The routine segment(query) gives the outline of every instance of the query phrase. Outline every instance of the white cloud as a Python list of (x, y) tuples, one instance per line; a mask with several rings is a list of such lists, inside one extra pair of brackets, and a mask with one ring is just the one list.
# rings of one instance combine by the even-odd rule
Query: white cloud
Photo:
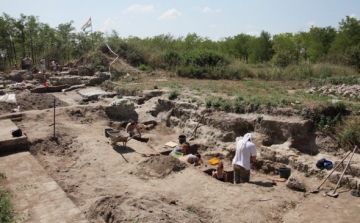
[(226, 38), (222, 36), (217, 36), (216, 38), (215, 36), (215, 41), (224, 41)]
[(182, 16), (182, 14), (175, 9), (174, 8), (167, 11), (161, 16), (158, 19), (162, 20), (175, 19)]
[(103, 26), (104, 30), (109, 29), (112, 27), (114, 27), (116, 24), (114, 20), (110, 18), (108, 18), (103, 22)]
[(253, 27), (253, 25), (246, 25), (246, 29), (252, 29)]
[(306, 26), (310, 27), (315, 26), (315, 22), (311, 21), (309, 22), (308, 23), (307, 21)]
[(124, 13), (130, 12), (137, 13), (144, 13), (153, 12), (154, 10), (154, 6), (152, 5), (144, 5), (134, 4), (136, 5), (132, 5), (125, 10)]
[(219, 8), (217, 9), (212, 9), (208, 7), (204, 7), (206, 8), (202, 9), (202, 12), (205, 13), (221, 13), (222, 11), (223, 10)]
[(216, 28), (216, 24), (212, 24), (208, 26), (210, 27), (208, 28)]
[(349, 17), (354, 18), (356, 18), (356, 15), (357, 14), (353, 13), (349, 15)]
[(255, 31), (247, 31), (246, 34), (252, 36), (259, 36), (259, 33)]

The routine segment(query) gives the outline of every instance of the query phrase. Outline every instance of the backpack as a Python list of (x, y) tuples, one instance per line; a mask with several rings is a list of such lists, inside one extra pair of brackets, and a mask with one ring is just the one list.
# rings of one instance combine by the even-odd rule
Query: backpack
[(17, 129), (12, 131), (12, 136), (14, 137), (18, 137), (22, 136), (22, 130), (21, 129)]
[(322, 170), (325, 169), (329, 170), (333, 168), (333, 163), (330, 161), (325, 159), (325, 158), (321, 158), (323, 159), (318, 160), (316, 164), (317, 167)]

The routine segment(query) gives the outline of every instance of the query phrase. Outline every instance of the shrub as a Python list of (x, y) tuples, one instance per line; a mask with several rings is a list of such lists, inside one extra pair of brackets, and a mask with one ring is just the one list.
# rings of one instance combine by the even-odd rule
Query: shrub
[(309, 65), (307, 64), (303, 64), (299, 66), (299, 69), (297, 69), (296, 74), (297, 79), (307, 79), (313, 76), (313, 68)]
[(167, 51), (162, 57), (163, 62), (168, 68), (172, 68), (180, 64), (181, 62), (181, 58), (179, 54), (179, 53), (172, 51)]
[(211, 107), (212, 105), (212, 99), (211, 98), (207, 98), (206, 97), (205, 102), (206, 107)]
[(245, 111), (245, 107), (242, 101), (235, 101), (234, 104), (234, 112), (237, 113), (244, 113)]
[(359, 142), (360, 136), (360, 119), (358, 116), (357, 118), (353, 118), (349, 119), (346, 120), (343, 126), (340, 126), (337, 130), (336, 134), (337, 142), (338, 142), (340, 146), (344, 147), (346, 149), (351, 149), (352, 145), (356, 145), (360, 146), (360, 140)]
[(194, 65), (202, 67), (206, 67), (208, 66), (212, 67), (217, 66), (223, 64), (228, 64), (229, 62), (225, 57), (225, 56), (215, 51), (205, 50), (194, 50), (184, 55), (183, 62), (184, 66)]
[(224, 111), (229, 111), (231, 109), (232, 105), (231, 101), (225, 100), (224, 99), (221, 103), (220, 108)]
[(189, 66), (184, 66), (179, 68), (177, 71), (177, 75), (180, 77), (184, 77), (193, 78), (202, 79), (206, 78), (206, 74), (208, 73), (206, 68), (204, 68), (192, 65), (187, 65)]
[(337, 102), (339, 103), (324, 105), (326, 106), (321, 106), (317, 107), (312, 111), (305, 115), (304, 114), (304, 118), (312, 120), (314, 124), (315, 130), (320, 131), (324, 131), (330, 133), (334, 132), (333, 131), (333, 127), (337, 126), (341, 124), (343, 120), (343, 117), (350, 115), (350, 111), (348, 110), (343, 102)]
[(175, 89), (174, 89), (170, 91), (169, 94), (168, 98), (169, 100), (173, 100), (177, 98), (179, 94), (179, 91)]
[(111, 81), (117, 81), (121, 78), (120, 77), (124, 75), (122, 72), (114, 70), (114, 71), (111, 72), (111, 79), (110, 77)]
[(143, 54), (138, 50), (134, 47), (130, 47), (125, 53), (125, 57), (128, 62), (132, 65), (135, 66), (139, 66), (140, 64), (144, 64), (144, 61)]
[(146, 65), (142, 64), (139, 66), (138, 65), (138, 69), (144, 71), (148, 69)]
[(320, 79), (325, 79), (333, 76), (331, 75), (333, 74), (331, 68), (328, 66), (322, 66), (317, 75)]

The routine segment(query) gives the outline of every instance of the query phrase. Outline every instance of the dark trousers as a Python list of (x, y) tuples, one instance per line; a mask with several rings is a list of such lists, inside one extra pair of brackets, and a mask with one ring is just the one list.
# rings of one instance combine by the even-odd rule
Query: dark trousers
[(249, 182), (250, 178), (250, 170), (247, 170), (243, 167), (239, 165), (233, 165), (234, 171), (234, 184), (243, 183)]

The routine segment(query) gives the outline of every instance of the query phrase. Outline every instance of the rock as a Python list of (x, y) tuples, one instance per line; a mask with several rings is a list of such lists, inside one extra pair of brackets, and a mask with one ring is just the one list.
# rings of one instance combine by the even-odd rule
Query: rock
[(70, 86), (74, 85), (78, 85), (82, 84), (82, 82), (80, 78), (75, 76), (69, 76), (65, 77), (52, 77), (50, 78), (50, 82), (53, 86), (62, 85), (70, 85)]
[(100, 84), (109, 79), (110, 79), (110, 74), (108, 73), (102, 72), (104, 73), (101, 73), (90, 79), (90, 80), (88, 84), (90, 86), (100, 85)]
[(76, 75), (74, 76), (79, 75), (78, 70), (76, 69), (71, 68), (68, 72), (70, 76), (71, 75)]
[(24, 70), (12, 70), (10, 74), (6, 75), (5, 78), (6, 79), (18, 82), (22, 82), (23, 80), (23, 75), (27, 74), (28, 72)]
[(84, 66), (79, 66), (78, 69), (78, 75), (81, 76), (93, 76), (95, 72), (94, 69)]
[(117, 99), (112, 102), (111, 102), (110, 106), (106, 107), (105, 109), (106, 115), (112, 119), (113, 119), (121, 121), (126, 121), (130, 119), (137, 121), (138, 119), (138, 115), (135, 110), (135, 106), (133, 102), (129, 100), (125, 99)]
[(305, 192), (306, 190), (305, 186), (296, 176), (292, 175), (291, 175), (288, 180), (287, 179), (286, 185), (288, 188), (296, 191), (300, 191)]

